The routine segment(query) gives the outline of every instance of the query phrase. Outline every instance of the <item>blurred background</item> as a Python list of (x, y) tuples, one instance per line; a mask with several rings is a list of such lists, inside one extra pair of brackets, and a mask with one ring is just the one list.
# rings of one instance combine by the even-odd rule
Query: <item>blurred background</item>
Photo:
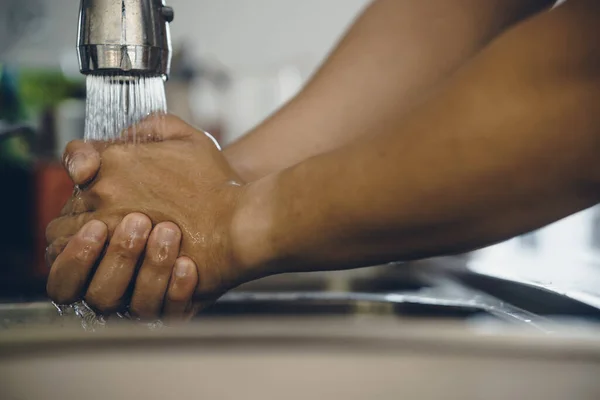
[[(2, 224), (0, 231), (0, 298), (13, 300), (42, 298), (48, 269), (44, 260), (44, 231), (48, 222), (56, 216), (72, 191), (72, 187), (59, 162), (66, 142), (83, 136), (85, 101), (85, 80), (79, 72), (75, 52), (78, 6), (75, 0), (0, 0), (0, 176)], [(168, 0), (175, 10), (175, 22), (171, 27), (174, 50), (172, 74), (166, 86), (169, 109), (190, 123), (210, 132), (223, 144), (227, 144), (250, 129), (297, 93), (358, 13), (368, 4), (370, 0), (252, 0)], [(595, 293), (600, 286), (597, 250), (600, 232), (598, 214), (595, 207), (538, 231), (457, 259), (468, 261), (462, 267), (479, 274), (520, 281), (552, 289), (597, 304)], [(319, 274), (328, 278), (325, 287), (342, 290), (350, 288), (341, 273)], [(387, 280), (386, 291), (394, 290), (393, 280)]]
[[(45, 264), (45, 226), (57, 215), (72, 191), (72, 186), (60, 164), (60, 157), (67, 142), (83, 137), (85, 110), (85, 78), (79, 73), (75, 49), (77, 28), (78, 2), (71, 0), (0, 0), (0, 186), (2, 190), (3, 229), (0, 233), (0, 298), (42, 297), (48, 269)], [(257, 124), (296, 93), (368, 0), (330, 0), (326, 1), (262, 0), (247, 2), (232, 0), (173, 0), (168, 2), (175, 10), (175, 23), (170, 24), (174, 51), (172, 73), (166, 86), (169, 111), (214, 135), (223, 144), (230, 142)]]
[[(45, 227), (57, 215), (74, 189), (60, 161), (66, 142), (83, 137), (85, 112), (85, 81), (78, 68), (75, 48), (79, 0), (0, 0), (0, 301), (0, 398), (92, 398), (197, 398), (206, 393), (208, 398), (260, 398), (398, 398), (509, 399), (600, 399), (597, 377), (600, 354), (597, 329), (591, 332), (592, 341), (580, 335), (589, 322), (600, 322), (600, 216), (596, 207), (564, 219), (542, 229), (469, 254), (345, 271), (273, 276), (234, 289), (196, 317), (202, 320), (190, 336), (169, 336), (172, 331), (163, 329), (164, 341), (151, 340), (143, 333), (120, 337), (78, 336), (82, 328), (93, 331), (105, 322), (78, 306), (61, 316), (46, 297)], [(165, 0), (176, 11), (171, 30), (174, 48), (172, 73), (166, 87), (169, 111), (214, 135), (224, 145), (237, 139), (296, 94), (369, 0)], [(509, 326), (540, 335), (493, 336)], [(76, 331), (58, 336), (51, 329), (72, 324)], [(566, 322), (578, 335), (558, 329), (556, 322)]]

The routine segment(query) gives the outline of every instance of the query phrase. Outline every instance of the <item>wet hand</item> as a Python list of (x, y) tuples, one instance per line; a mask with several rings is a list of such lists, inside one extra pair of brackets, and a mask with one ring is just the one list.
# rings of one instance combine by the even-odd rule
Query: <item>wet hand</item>
[(164, 318), (168, 320), (186, 320), (193, 316), (194, 308), (192, 300), (198, 279), (195, 263), (186, 256), (178, 257), (181, 233), (177, 226), (169, 222), (158, 223), (152, 230), (152, 224), (147, 216), (137, 213), (130, 213), (118, 224), (107, 246), (108, 228), (104, 223), (98, 220), (92, 220), (84, 225), (67, 243), (60, 253), (52, 257), (53, 264), (48, 281), (48, 292), (51, 298), (60, 304), (69, 304), (79, 299), (84, 292), (86, 301), (96, 309), (107, 313), (113, 311), (122, 311), (126, 305), (131, 315), (144, 319)]
[[(48, 281), (48, 292), (52, 299), (61, 304), (70, 304), (84, 297), (100, 310), (127, 309), (131, 315), (150, 320), (160, 318), (170, 321), (187, 320), (193, 316), (196, 308), (192, 301), (198, 280), (196, 264), (187, 257), (175, 257), (179, 254), (181, 233), (178, 227), (171, 223), (159, 223), (148, 236), (148, 230), (152, 228), (151, 222), (147, 216), (135, 212), (126, 216), (115, 229), (115, 233), (108, 244), (108, 228), (102, 221), (91, 220), (70, 238), (61, 237), (47, 247), (47, 261), (52, 267)], [(100, 154), (92, 144), (74, 140), (66, 148), (64, 163), (76, 187), (89, 185), (100, 169)], [(84, 211), (78, 189), (62, 210), (61, 215), (75, 215)], [(103, 277), (117, 261), (121, 265), (117, 271), (113, 271), (108, 285)]]
[[(76, 184), (88, 184), (65, 206), (64, 215), (49, 225), (48, 232), (53, 264), (48, 283), (48, 292), (54, 300), (63, 303), (74, 300), (83, 293), (89, 304), (103, 312), (110, 312), (122, 307), (132, 289), (131, 310), (137, 315), (150, 318), (163, 311), (164, 315), (186, 315), (190, 308), (185, 305), (192, 286), (199, 300), (211, 301), (229, 288), (241, 283), (241, 275), (234, 271), (228, 240), (227, 224), (239, 192), (243, 189), (211, 139), (173, 117), (167, 117), (164, 132), (155, 132), (156, 125), (147, 120), (136, 132), (172, 140), (139, 145), (121, 144), (98, 148), (79, 142), (72, 143), (67, 150), (65, 163)], [(101, 156), (103, 166), (96, 177)], [(135, 270), (139, 259), (142, 267)], [(62, 252), (63, 243), (68, 243)]]

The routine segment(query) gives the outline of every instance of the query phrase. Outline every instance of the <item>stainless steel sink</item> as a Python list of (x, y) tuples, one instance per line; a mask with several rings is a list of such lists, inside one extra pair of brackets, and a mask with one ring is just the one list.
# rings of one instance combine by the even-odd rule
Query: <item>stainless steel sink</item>
[(535, 399), (553, 400), (576, 399), (595, 400), (600, 398), (600, 342), (597, 330), (584, 334), (546, 334), (539, 331), (524, 331), (506, 328), (482, 331), (456, 323), (397, 321), (385, 317), (365, 316), (349, 319), (298, 316), (291, 318), (208, 318), (183, 328), (154, 331), (121, 327), (90, 333), (77, 329), (11, 329), (0, 331), (0, 383), (2, 398), (28, 400), (47, 398), (68, 400), (84, 398), (88, 400), (123, 399), (155, 399), (172, 398), (180, 400), (203, 398), (265, 400), (278, 399), (303, 400), (307, 398), (328, 399), (459, 399), (466, 400)]
[[(300, 316), (317, 317), (353, 317), (363, 315), (375, 315), (393, 319), (450, 319), (465, 322), (488, 320), (525, 326), (529, 328), (545, 330), (549, 320), (540, 307), (533, 312), (526, 307), (515, 306), (510, 294), (518, 294), (517, 300), (523, 297), (521, 292), (510, 286), (500, 297), (491, 296), (482, 289), (479, 281), (465, 284), (464, 276), (457, 274), (451, 277), (442, 270), (421, 265), (417, 268), (407, 266), (388, 268), (387, 274), (365, 275), (355, 276), (342, 286), (350, 291), (328, 291), (317, 285), (324, 280), (315, 279), (302, 281), (303, 286), (292, 286), (297, 281), (292, 277), (274, 277), (277, 281), (270, 286), (260, 282), (244, 286), (223, 296), (215, 305), (198, 316), (199, 320), (208, 318), (271, 317), (295, 317)], [(37, 325), (69, 326), (80, 324), (80, 320), (73, 315), (60, 317), (55, 307), (49, 302), (13, 303), (0, 304), (0, 329)], [(554, 295), (554, 303), (546, 299), (544, 304), (553, 305), (547, 309), (551, 311), (559, 305), (565, 308), (568, 300)], [(287, 291), (273, 291), (284, 286), (286, 278), (288, 283)], [(109, 318), (107, 325), (119, 322), (119, 318)]]
[(594, 325), (559, 324), (541, 308), (536, 313), (511, 305), (511, 289), (497, 298), (479, 289), (480, 283), (457, 279), (424, 268), (393, 291), (373, 289), (386, 287), (370, 279), (356, 280), (345, 286), (355, 291), (273, 291), (273, 287), (250, 291), (251, 285), (229, 293), (188, 326), (151, 330), (127, 320), (110, 318), (104, 328), (89, 333), (81, 329), (81, 320), (74, 316), (61, 317), (50, 302), (0, 304), (0, 385), (2, 398), (27, 400), (42, 398), (78, 399), (83, 397), (88, 400), (176, 398), (180, 400), (203, 398), (236, 399), (269, 399), (343, 398), (348, 400), (369, 398), (388, 399), (404, 398), (425, 400), (450, 398), (492, 400), (511, 398), (555, 400), (600, 398), (600, 329)]

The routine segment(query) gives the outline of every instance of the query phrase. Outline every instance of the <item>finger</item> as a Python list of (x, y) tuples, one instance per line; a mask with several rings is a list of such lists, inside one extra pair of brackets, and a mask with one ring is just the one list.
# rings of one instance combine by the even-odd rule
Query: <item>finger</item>
[(75, 185), (84, 185), (92, 181), (99, 171), (101, 163), (100, 154), (91, 143), (87, 143), (79, 140), (69, 142), (63, 156), (63, 164), (68, 172)]
[(94, 219), (103, 221), (107, 225), (110, 236), (122, 219), (122, 215), (105, 215), (100, 212), (93, 212), (89, 211), (72, 215), (68, 215), (62, 216), (51, 221), (46, 228), (46, 241), (50, 244), (57, 240), (75, 235), (83, 225)]
[(130, 314), (143, 319), (154, 319), (159, 318), (172, 269), (179, 252), (181, 237), (181, 231), (173, 222), (161, 222), (153, 230), (148, 241), (143, 262), (136, 279), (133, 296), (130, 305)]
[(176, 261), (171, 276), (167, 292), (163, 314), (165, 318), (170, 321), (186, 320), (192, 317), (194, 313), (193, 306), (193, 296), (198, 284), (198, 272), (195, 263), (187, 257), (179, 257)]
[(46, 263), (48, 267), (51, 267), (54, 263), (59, 254), (61, 254), (69, 242), (72, 237), (63, 237), (65, 238), (60, 238), (56, 240), (52, 243), (46, 248), (45, 257)]
[(75, 188), (73, 194), (66, 203), (61, 211), (60, 215), (63, 216), (67, 215), (71, 216), (89, 211), (94, 211), (90, 201), (88, 200), (88, 196), (83, 196), (81, 191), (79, 188)]
[(72, 236), (76, 234), (82, 226), (93, 219), (94, 219), (94, 213), (82, 213), (77, 215), (60, 217), (51, 221), (46, 228), (46, 240), (49, 244), (54, 242), (58, 239)]
[(103, 313), (117, 311), (122, 304), (128, 288), (135, 271), (139, 258), (143, 251), (152, 226), (150, 219), (143, 214), (133, 213), (127, 215), (117, 227), (111, 239), (105, 254), (96, 271), (88, 289), (85, 298), (89, 305)]
[(107, 228), (105, 224), (97, 220), (93, 220), (84, 225), (80, 231), (74, 236), (73, 236), (64, 249), (57, 257), (50, 271), (47, 284), (47, 293), (52, 300), (60, 304), (68, 304), (78, 300), (82, 293), (92, 268), (102, 251), (107, 238)]

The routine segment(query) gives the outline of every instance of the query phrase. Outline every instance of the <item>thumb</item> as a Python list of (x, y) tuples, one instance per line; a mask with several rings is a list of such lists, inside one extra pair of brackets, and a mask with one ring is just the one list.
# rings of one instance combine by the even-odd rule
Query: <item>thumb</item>
[(79, 140), (72, 141), (67, 146), (63, 156), (63, 164), (68, 172), (75, 185), (83, 185), (88, 183), (95, 178), (100, 168), (101, 162), (101, 152), (112, 144), (122, 142), (140, 142), (174, 140), (190, 138), (196, 130), (179, 118), (169, 114), (153, 114), (125, 130), (122, 134), (122, 138), (112, 143), (108, 142), (86, 142)]
[(80, 140), (76, 140), (70, 142), (67, 146), (63, 156), (63, 164), (75, 185), (83, 185), (90, 182), (97, 175), (101, 162), (100, 155), (96, 148), (91, 143), (87, 143)]

